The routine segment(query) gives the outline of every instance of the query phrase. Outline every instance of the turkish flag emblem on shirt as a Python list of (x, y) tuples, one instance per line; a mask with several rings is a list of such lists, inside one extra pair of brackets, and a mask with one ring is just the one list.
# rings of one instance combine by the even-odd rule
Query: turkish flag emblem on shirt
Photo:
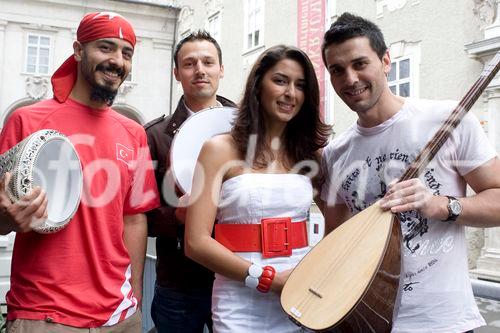
[(116, 159), (125, 163), (130, 166), (132, 166), (132, 162), (134, 161), (134, 150), (125, 146), (125, 145), (118, 143), (116, 143)]

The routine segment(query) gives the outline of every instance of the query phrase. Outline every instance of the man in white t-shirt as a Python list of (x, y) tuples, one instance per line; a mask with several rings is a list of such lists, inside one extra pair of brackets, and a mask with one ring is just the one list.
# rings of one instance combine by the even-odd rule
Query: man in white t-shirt
[[(392, 332), (431, 332), (435, 333), (466, 332), (485, 324), (474, 301), (468, 273), (464, 226), (491, 227), (500, 226), (500, 163), (474, 115), (467, 115), (435, 157), (418, 178), (394, 184), (449, 115), (456, 103), (445, 101), (427, 101), (401, 97), (393, 94), (386, 83), (391, 66), (391, 60), (380, 29), (373, 23), (355, 15), (344, 12), (325, 34), (322, 48), (323, 60), (330, 74), (332, 85), (338, 95), (358, 116), (358, 122), (333, 140), (323, 153), (323, 165), (326, 180), (321, 195), (326, 204), (324, 209), (328, 231), (332, 230), (380, 198), (382, 207), (399, 214), (403, 236), (401, 246), (402, 263), (399, 296), (395, 308)], [(467, 184), (475, 191), (476, 195), (466, 196), (465, 189)]]

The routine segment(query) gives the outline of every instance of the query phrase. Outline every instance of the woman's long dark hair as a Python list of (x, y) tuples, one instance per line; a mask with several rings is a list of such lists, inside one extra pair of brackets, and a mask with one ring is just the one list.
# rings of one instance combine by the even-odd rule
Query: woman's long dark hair
[(266, 128), (263, 115), (264, 111), (260, 102), (262, 80), (267, 71), (284, 59), (289, 59), (299, 62), (304, 72), (305, 83), (304, 90), (304, 102), (297, 115), (287, 123), (281, 142), (284, 146), (287, 160), (293, 164), (305, 160), (317, 160), (316, 151), (326, 145), (331, 131), (331, 126), (324, 124), (320, 118), (319, 99), (319, 86), (312, 63), (306, 54), (298, 48), (292, 46), (278, 45), (265, 50), (254, 65), (247, 79), (244, 96), (239, 105), (240, 110), (231, 133), (241, 157), (246, 157), (250, 135), (257, 135), (257, 141), (253, 166), (259, 168), (265, 168), (271, 160), (271, 150), (265, 140)]

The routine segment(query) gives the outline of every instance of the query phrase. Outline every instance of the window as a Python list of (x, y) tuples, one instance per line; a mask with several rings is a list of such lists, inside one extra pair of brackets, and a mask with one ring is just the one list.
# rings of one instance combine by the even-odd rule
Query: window
[(208, 25), (207, 30), (213, 38), (220, 42), (221, 21), (221, 17), (220, 12), (217, 12), (209, 17), (208, 20)]
[(26, 70), (27, 73), (36, 74), (49, 74), (50, 41), (50, 37), (41, 35), (28, 34), (27, 47)]
[(264, 6), (263, 0), (247, 0), (245, 8), (246, 12), (245, 19), (246, 19), (245, 30), (245, 43), (246, 49), (250, 49), (254, 48), (263, 44), (263, 28)]
[(129, 83), (136, 82), (133, 80), (137, 80), (136, 74), (134, 74), (135, 65), (135, 61), (138, 57), (138, 53), (140, 50), (140, 48), (136, 46), (133, 57), (132, 58), (132, 65), (130, 71), (124, 80), (124, 83), (131, 82)]
[(388, 81), (389, 87), (394, 94), (404, 97), (408, 97), (413, 94), (412, 90), (411, 77), (411, 63), (410, 58), (402, 58), (394, 60), (391, 64), (391, 70), (388, 76)]

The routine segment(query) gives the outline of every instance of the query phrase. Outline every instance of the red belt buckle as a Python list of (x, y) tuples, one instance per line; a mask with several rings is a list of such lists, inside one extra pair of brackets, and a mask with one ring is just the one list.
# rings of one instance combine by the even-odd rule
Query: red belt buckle
[(282, 256), (291, 256), (292, 252), (292, 248), (290, 243), (291, 221), (291, 217), (284, 217), (280, 218), (266, 218), (261, 220), (261, 234), (262, 254), (263, 258), (268, 258)]

